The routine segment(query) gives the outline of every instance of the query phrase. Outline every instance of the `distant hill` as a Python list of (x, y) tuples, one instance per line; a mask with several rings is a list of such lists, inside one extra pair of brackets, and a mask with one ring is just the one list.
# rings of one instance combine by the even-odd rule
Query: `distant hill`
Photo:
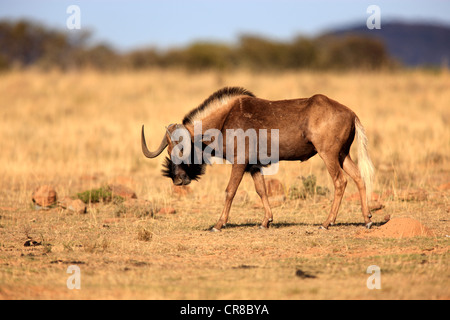
[(329, 35), (342, 36), (353, 34), (375, 37), (381, 40), (385, 45), (389, 54), (402, 63), (407, 66), (441, 66), (445, 64), (450, 68), (450, 26), (447, 26), (428, 23), (411, 23), (395, 22), (385, 23), (381, 22), (381, 29), (368, 29), (365, 25), (361, 26), (349, 27), (328, 33)]

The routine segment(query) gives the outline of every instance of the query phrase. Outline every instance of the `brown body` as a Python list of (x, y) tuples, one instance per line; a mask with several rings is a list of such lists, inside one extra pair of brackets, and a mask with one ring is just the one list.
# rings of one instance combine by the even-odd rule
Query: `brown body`
[[(245, 130), (254, 128), (258, 133), (260, 129), (279, 129), (279, 160), (299, 160), (304, 161), (315, 155), (324, 144), (331, 144), (340, 149), (347, 143), (347, 148), (349, 148), (354, 136), (354, 128), (355, 114), (346, 107), (321, 95), (316, 95), (310, 98), (302, 99), (271, 101), (249, 97), (243, 97), (235, 100), (222, 127), (222, 133), (226, 138), (226, 130), (240, 128)], [(322, 138), (328, 135), (334, 131), (333, 142)]]
[[(270, 129), (279, 129), (279, 160), (292, 161), (296, 160), (305, 161), (317, 153), (323, 160), (333, 181), (335, 188), (334, 198), (330, 214), (322, 226), (326, 228), (335, 222), (340, 203), (347, 183), (344, 171), (355, 181), (360, 193), (362, 212), (366, 225), (369, 229), (371, 224), (366, 195), (366, 184), (370, 183), (373, 170), (367, 151), (366, 138), (362, 127), (355, 113), (345, 106), (322, 95), (315, 95), (309, 98), (273, 101), (257, 98), (246, 91), (242, 94), (238, 91), (231, 94), (226, 90), (228, 100), (220, 105), (212, 107), (207, 102), (215, 95), (220, 97), (223, 92), (219, 91), (205, 101), (210, 112), (201, 115), (191, 112), (191, 117), (185, 117), (182, 125), (170, 126), (166, 135), (169, 155), (174, 145), (171, 140), (170, 133), (181, 126), (188, 130), (193, 140), (194, 134), (194, 120), (201, 120), (203, 133), (208, 129), (214, 128), (220, 130), (223, 135), (223, 150), (224, 158), (227, 153), (225, 141), (228, 129), (240, 129), (244, 130), (253, 129), (258, 133), (260, 129), (267, 129), (270, 155)], [(264, 177), (259, 169), (259, 165), (250, 165), (248, 155), (246, 153), (246, 163), (240, 165), (231, 159), (232, 169), (230, 180), (226, 189), (226, 201), (221, 216), (212, 230), (218, 231), (227, 223), (230, 209), (234, 196), (245, 172), (250, 172), (254, 181), (256, 191), (263, 202), (265, 213), (261, 226), (267, 228), (273, 219), (265, 188)], [(349, 154), (350, 147), (355, 137), (355, 133), (360, 136), (359, 150), (360, 171), (351, 158)], [(188, 184), (191, 179), (181, 179), (179, 175), (186, 171), (179, 166), (175, 166), (173, 175), (178, 177), (177, 184)], [(162, 150), (149, 154), (143, 134), (143, 150), (149, 158), (159, 154)], [(249, 151), (248, 144), (245, 150)], [(162, 142), (160, 149), (164, 147)]]

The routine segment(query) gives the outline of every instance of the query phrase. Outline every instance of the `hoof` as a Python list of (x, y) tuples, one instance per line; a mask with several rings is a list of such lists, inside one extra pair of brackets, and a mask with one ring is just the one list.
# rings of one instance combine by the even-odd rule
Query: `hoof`
[(273, 219), (268, 219), (267, 226), (264, 226), (264, 221), (259, 227), (259, 229), (269, 229), (270, 225), (273, 221)]
[(370, 229), (373, 223), (374, 222), (370, 222), (366, 224), (366, 228), (369, 229)]
[(372, 214), (370, 212), (368, 215), (369, 220), (371, 217), (372, 219)]
[(210, 232), (221, 232), (221, 230), (214, 227), (210, 229)]
[(329, 229), (321, 225), (319, 228), (319, 230), (327, 230)]

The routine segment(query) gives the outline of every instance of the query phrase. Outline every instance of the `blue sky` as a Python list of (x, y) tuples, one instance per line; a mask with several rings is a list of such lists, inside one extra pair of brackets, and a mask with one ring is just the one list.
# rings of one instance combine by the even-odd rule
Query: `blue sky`
[(402, 1), (396, 0), (384, 1), (370, 0), (339, 1), (249, 0), (184, 0), (148, 0), (116, 0), (112, 1), (100, 0), (0, 0), (0, 19), (7, 18), (12, 19), (29, 18), (57, 29), (66, 30), (66, 21), (69, 16), (66, 12), (68, 6), (74, 4), (80, 6), (81, 16), (81, 29), (93, 31), (93, 40), (105, 42), (120, 50), (125, 50), (152, 46), (162, 48), (184, 45), (195, 40), (207, 40), (229, 42), (235, 41), (241, 33), (255, 34), (286, 41), (299, 34), (314, 36), (326, 30), (358, 23), (364, 25), (369, 15), (366, 11), (368, 6), (372, 4), (378, 5), (381, 10), (381, 28), (384, 21), (395, 19), (406, 21), (423, 21), (444, 23), (450, 26), (450, 1)]

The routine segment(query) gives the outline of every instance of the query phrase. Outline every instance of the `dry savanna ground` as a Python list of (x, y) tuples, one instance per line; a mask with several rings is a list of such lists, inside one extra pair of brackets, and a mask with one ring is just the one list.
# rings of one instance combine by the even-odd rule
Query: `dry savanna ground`
[[(370, 73), (320, 73), (308, 72), (264, 74), (167, 71), (156, 70), (136, 73), (57, 72), (15, 71), (0, 76), (0, 299), (449, 299), (450, 124), (450, 74), (414, 71)], [(264, 99), (286, 99), (323, 93), (352, 108), (359, 116), (366, 129), (376, 173), (372, 205), (374, 226), (370, 231), (365, 230), (354, 183), (349, 180), (336, 225), (325, 231), (317, 228), (327, 217), (331, 204), (333, 187), (322, 160), (317, 156), (306, 162), (281, 163), (278, 174), (270, 177), (282, 182), (283, 189), (272, 199), (274, 222), (269, 230), (259, 230), (263, 212), (250, 177), (245, 176), (231, 210), (230, 224), (220, 233), (208, 232), (221, 213), (230, 165), (208, 166), (206, 174), (181, 194), (174, 192), (170, 181), (160, 175), (162, 157), (153, 160), (145, 159), (140, 150), (140, 128), (145, 123), (148, 145), (153, 149), (160, 143), (166, 125), (177, 122), (210, 94), (223, 86), (243, 86)], [(80, 214), (59, 205), (39, 211), (31, 201), (33, 190), (42, 185), (52, 185), (60, 200), (109, 184), (120, 184), (134, 191), (137, 199), (93, 202), (87, 204), (87, 212)], [(381, 289), (367, 289), (368, 267), (374, 265), (380, 268)], [(79, 266), (81, 289), (69, 289), (67, 268), (73, 265)], [(413, 233), (399, 229), (395, 221), (412, 221), (428, 231)], [(309, 183), (313, 174), (316, 179), (316, 192)]]

